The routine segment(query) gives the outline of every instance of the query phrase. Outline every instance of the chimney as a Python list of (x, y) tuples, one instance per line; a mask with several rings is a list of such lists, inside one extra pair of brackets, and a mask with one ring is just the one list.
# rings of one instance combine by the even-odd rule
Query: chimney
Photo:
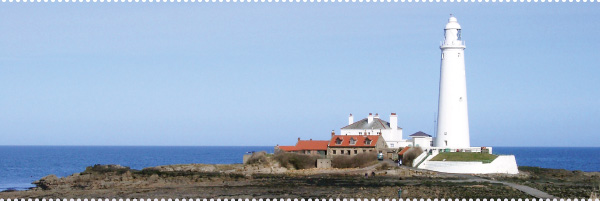
[(308, 140), (311, 141), (312, 141), (312, 137), (311, 139)]
[(333, 136), (335, 135), (335, 131), (333, 129), (331, 132), (332, 137)]
[(367, 124), (368, 123), (369, 125), (372, 121), (373, 123), (373, 117), (372, 113), (369, 113), (368, 120)]
[(398, 121), (396, 113), (391, 113), (390, 118), (390, 126), (392, 130), (393, 131), (397, 130), (398, 125)]
[(375, 118), (379, 119), (379, 116), (377, 112), (374, 117)]
[(350, 124), (354, 123), (353, 116), (354, 115), (350, 114), (348, 120), (348, 125), (352, 125)]
[(302, 138), (298, 137), (298, 141), (302, 140), (300, 139)]

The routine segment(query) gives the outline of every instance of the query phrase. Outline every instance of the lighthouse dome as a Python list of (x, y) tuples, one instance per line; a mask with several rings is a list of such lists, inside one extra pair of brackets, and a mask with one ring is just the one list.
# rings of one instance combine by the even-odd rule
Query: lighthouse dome
[(447, 25), (446, 25), (445, 29), (461, 29), (461, 27), (457, 21), (457, 19), (453, 16), (451, 16), (448, 21)]

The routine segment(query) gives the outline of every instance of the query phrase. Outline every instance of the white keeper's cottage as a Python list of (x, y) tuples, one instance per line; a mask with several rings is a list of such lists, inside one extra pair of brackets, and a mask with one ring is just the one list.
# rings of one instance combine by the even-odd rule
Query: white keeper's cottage
[(340, 135), (381, 135), (385, 140), (387, 148), (396, 148), (408, 146), (413, 143), (409, 141), (402, 138), (402, 128), (398, 127), (398, 122), (396, 113), (391, 113), (389, 122), (381, 119), (378, 114), (372, 115), (372, 113), (369, 113), (368, 117), (354, 122), (354, 118), (352, 114), (349, 115), (348, 121), (348, 125), (340, 129)]

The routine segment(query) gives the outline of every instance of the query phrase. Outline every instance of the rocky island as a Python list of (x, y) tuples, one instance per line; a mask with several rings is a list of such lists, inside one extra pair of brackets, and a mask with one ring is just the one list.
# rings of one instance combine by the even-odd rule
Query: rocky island
[(204, 164), (187, 164), (152, 167), (136, 170), (118, 165), (96, 165), (87, 167), (85, 171), (61, 178), (50, 175), (33, 182), (37, 186), (26, 191), (10, 191), (0, 192), (0, 198), (182, 198), (398, 198), (398, 192), (401, 188), (401, 197), (406, 198), (549, 198), (555, 197), (570, 198), (594, 198), (599, 193), (600, 173), (537, 168), (533, 167), (520, 167), (518, 175), (505, 175), (501, 174), (483, 175), (449, 174), (396, 166), (389, 162), (373, 161), (358, 167), (322, 169), (299, 167), (297, 163), (284, 163), (262, 154), (255, 154), (247, 164), (218, 165)]

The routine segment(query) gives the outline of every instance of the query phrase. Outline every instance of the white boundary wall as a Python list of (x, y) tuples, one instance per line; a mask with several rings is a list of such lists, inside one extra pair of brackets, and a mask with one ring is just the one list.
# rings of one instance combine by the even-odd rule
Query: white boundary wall
[(516, 160), (514, 155), (499, 155), (495, 160), (490, 163), (476, 162), (468, 162), (446, 161), (426, 161), (418, 167), (424, 169), (441, 172), (452, 173), (479, 174), (503, 173), (510, 174), (518, 174), (518, 170)]

